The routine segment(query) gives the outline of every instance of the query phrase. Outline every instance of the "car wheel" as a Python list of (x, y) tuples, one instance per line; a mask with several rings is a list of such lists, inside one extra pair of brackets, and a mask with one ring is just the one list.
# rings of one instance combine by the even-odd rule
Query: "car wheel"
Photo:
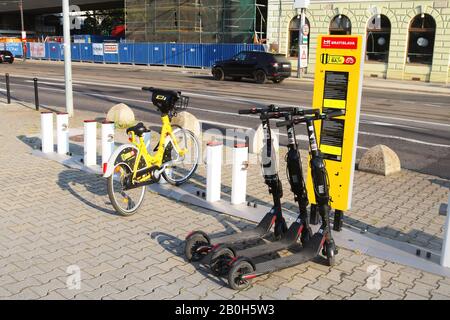
[(222, 68), (217, 67), (212, 70), (212, 72), (214, 79), (220, 81), (224, 80), (225, 77), (224, 72)]
[(275, 79), (271, 80), (274, 81), (272, 82), (277, 84), (278, 83), (282, 83), (284, 80), (284, 78), (279, 78), (281, 79)]
[(266, 73), (262, 70), (257, 70), (255, 73), (254, 78), (257, 83), (262, 84), (266, 82), (267, 78)]

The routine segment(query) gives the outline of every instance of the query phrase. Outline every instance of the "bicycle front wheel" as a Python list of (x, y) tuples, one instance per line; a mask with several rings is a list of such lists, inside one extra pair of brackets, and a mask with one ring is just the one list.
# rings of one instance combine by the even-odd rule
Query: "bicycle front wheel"
[(122, 162), (115, 165), (113, 174), (107, 179), (107, 190), (110, 201), (117, 213), (123, 216), (129, 216), (136, 213), (143, 201), (145, 193), (145, 186), (129, 189), (127, 187), (130, 183), (132, 176), (132, 169), (125, 163)]
[(194, 133), (186, 129), (178, 128), (173, 131), (173, 134), (178, 144), (180, 150), (186, 150), (186, 153), (182, 156), (177, 152), (170, 141), (167, 142), (165, 148), (166, 157), (169, 163), (166, 167), (162, 174), (165, 180), (174, 185), (180, 185), (186, 182), (195, 172), (198, 166), (200, 154), (199, 149), (199, 143)]

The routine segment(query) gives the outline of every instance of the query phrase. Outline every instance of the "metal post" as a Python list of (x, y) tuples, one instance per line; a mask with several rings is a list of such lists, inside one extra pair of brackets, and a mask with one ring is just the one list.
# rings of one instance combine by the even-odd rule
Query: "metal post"
[(39, 107), (40, 105), (39, 101), (38, 86), (38, 79), (36, 78), (33, 79), (34, 85), (35, 101), (35, 105), (36, 111), (39, 111)]
[(302, 76), (301, 67), (300, 69), (301, 61), (301, 54), (300, 50), (303, 40), (302, 42), (302, 37), (303, 27), (305, 23), (305, 8), (301, 8), (300, 11), (300, 23), (298, 37), (298, 61), (297, 74), (297, 78), (301, 78)]
[(22, 35), (21, 39), (22, 41), (22, 50), (23, 48), (22, 59), (24, 61), (26, 61), (26, 42), (23, 40), (25, 40), (23, 36), (25, 31), (24, 24), (23, 6), (23, 0), (20, 0), (19, 5), (21, 17), (21, 27)]
[(6, 73), (5, 76), (6, 88), (7, 100), (7, 104), (10, 104), (11, 102), (10, 85), (10, 80), (9, 73)]
[(447, 210), (447, 215), (444, 230), (443, 244), (442, 248), (441, 257), (441, 265), (444, 267), (450, 268), (450, 193), (449, 196)]
[(69, 0), (62, 0), (63, 14), (64, 48), (64, 54), (65, 76), (65, 83), (66, 105), (66, 111), (69, 115), (69, 117), (73, 117), (73, 95), (72, 74), (71, 51), (70, 21), (69, 14)]

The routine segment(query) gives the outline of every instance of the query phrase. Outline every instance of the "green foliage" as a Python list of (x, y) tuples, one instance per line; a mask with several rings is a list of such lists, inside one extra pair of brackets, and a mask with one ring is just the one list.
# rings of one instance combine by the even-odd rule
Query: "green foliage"
[(87, 11), (85, 14), (86, 18), (80, 32), (82, 34), (102, 35), (106, 36), (110, 35), (114, 27), (124, 24), (124, 11), (123, 7), (118, 9), (98, 10), (91, 11)]

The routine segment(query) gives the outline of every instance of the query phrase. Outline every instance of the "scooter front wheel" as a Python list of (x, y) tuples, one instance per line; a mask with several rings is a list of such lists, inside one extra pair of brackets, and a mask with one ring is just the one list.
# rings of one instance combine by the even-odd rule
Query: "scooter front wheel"
[(245, 260), (236, 260), (232, 265), (229, 272), (228, 277), (228, 281), (231, 288), (235, 290), (242, 290), (246, 288), (250, 285), (250, 280), (243, 278), (243, 276), (251, 273), (255, 270), (251, 263)]
[(335, 262), (335, 255), (337, 252), (336, 247), (333, 241), (332, 241), (325, 243), (323, 250), (323, 252), (322, 252), (326, 258), (328, 266), (334, 266)]
[(209, 250), (201, 250), (201, 248), (210, 247), (210, 242), (202, 233), (197, 232), (187, 237), (185, 244), (185, 255), (188, 261), (195, 262), (199, 261), (207, 254)]

